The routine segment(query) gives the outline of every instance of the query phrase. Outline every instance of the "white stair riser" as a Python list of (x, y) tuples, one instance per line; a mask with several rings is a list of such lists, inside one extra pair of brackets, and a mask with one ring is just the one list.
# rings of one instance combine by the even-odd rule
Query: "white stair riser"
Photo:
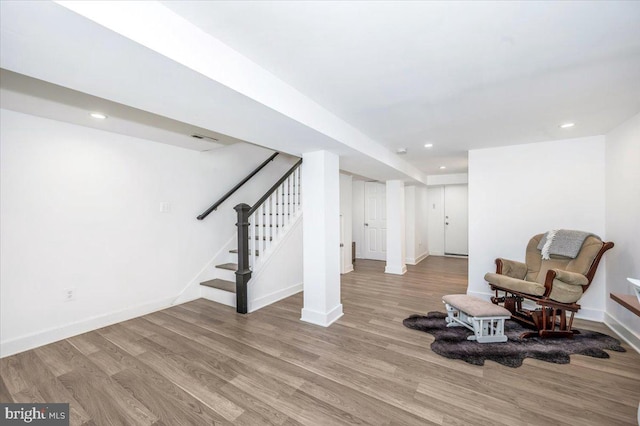
[(236, 281), (236, 278), (235, 271), (227, 270), (228, 269), (215, 268), (216, 274), (216, 278), (234, 282)]
[(236, 294), (222, 290), (209, 287), (201, 286), (201, 297), (206, 299), (212, 301), (236, 308)]

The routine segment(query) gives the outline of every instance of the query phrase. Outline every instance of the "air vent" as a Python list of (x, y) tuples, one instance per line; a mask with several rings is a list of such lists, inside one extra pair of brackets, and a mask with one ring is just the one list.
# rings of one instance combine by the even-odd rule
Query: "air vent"
[(216, 142), (218, 141), (218, 139), (211, 137), (203, 135), (197, 134), (192, 134), (191, 137), (198, 139), (204, 140), (208, 140)]

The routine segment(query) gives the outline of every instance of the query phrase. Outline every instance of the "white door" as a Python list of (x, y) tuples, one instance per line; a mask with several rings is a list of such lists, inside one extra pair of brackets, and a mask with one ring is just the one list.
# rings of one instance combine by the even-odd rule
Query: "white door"
[(445, 227), (445, 254), (450, 255), (468, 255), (468, 185), (449, 185), (444, 187)]
[(365, 212), (364, 235), (364, 246), (363, 255), (365, 259), (386, 260), (386, 188), (384, 184), (373, 182), (365, 182)]
[(342, 214), (340, 216), (340, 273), (343, 274), (345, 273), (345, 268), (344, 249), (345, 251), (344, 242), (345, 238), (344, 237), (344, 218)]

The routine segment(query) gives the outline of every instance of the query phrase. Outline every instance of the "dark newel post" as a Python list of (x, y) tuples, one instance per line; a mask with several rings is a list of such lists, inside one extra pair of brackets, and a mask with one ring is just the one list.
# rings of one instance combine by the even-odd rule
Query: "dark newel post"
[(236, 272), (236, 296), (237, 312), (245, 315), (248, 311), (247, 284), (251, 277), (251, 271), (249, 267), (249, 217), (248, 213), (252, 206), (243, 203), (234, 207), (237, 213), (237, 221), (238, 259), (238, 268)]

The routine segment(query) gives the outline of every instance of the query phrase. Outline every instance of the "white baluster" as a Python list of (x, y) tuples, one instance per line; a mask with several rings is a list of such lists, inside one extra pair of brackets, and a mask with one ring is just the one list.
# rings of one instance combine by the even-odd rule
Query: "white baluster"
[[(285, 186), (284, 182), (283, 182), (280, 187), (280, 191), (281, 195), (279, 198), (281, 206), (282, 205), (284, 198), (284, 190)], [(282, 207), (280, 217), (279, 216), (279, 221), (282, 227), (284, 227), (285, 223), (284, 207), (283, 209)]]
[(271, 196), (266, 200), (267, 216), (268, 220), (267, 229), (267, 242), (269, 246), (274, 236), (274, 230), (272, 216), (273, 209), (272, 208), (272, 202), (273, 200)]
[(291, 200), (291, 180), (290, 176), (286, 178), (287, 190), (287, 197), (285, 201), (287, 208), (287, 214), (288, 218), (289, 218), (292, 212), (291, 209), (292, 209)]
[(298, 207), (298, 203), (297, 205), (298, 200), (297, 196), (298, 192), (297, 171), (298, 170), (294, 170), (293, 175), (293, 195), (292, 199), (293, 207), (293, 212), (297, 214)]
[(274, 214), (272, 218), (272, 223), (274, 227), (274, 234), (276, 238), (279, 237), (280, 233), (280, 229), (278, 225), (278, 217), (277, 213), (278, 207), (279, 207), (277, 202), (278, 198), (278, 192), (277, 190), (271, 195), (273, 205), (275, 206)]
[(256, 216), (255, 212), (250, 216), (249, 221), (250, 225), (249, 230), (249, 244), (248, 244), (250, 264), (250, 269), (253, 270), (255, 263), (255, 232)]
[(297, 177), (298, 175), (297, 195), (299, 207), (301, 206), (302, 201), (300, 197), (301, 197), (301, 168), (300, 166), (296, 169)]
[(260, 224), (258, 227), (258, 243), (257, 247), (260, 252), (262, 256), (264, 252), (263, 248), (264, 234), (264, 222), (265, 218), (264, 213), (264, 205), (261, 205), (258, 209), (258, 214), (260, 218)]

